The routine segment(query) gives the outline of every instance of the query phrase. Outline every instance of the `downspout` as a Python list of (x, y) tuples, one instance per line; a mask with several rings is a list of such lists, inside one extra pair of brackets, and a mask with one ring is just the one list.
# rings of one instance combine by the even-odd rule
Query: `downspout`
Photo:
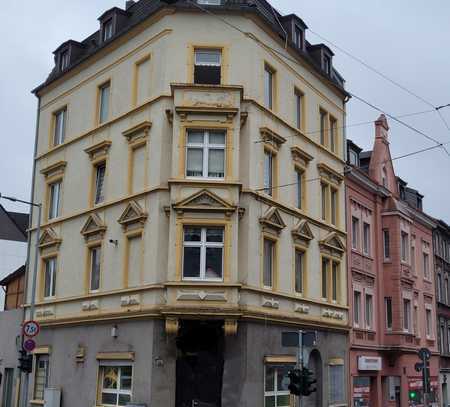
[[(31, 231), (33, 224), (33, 213), (34, 207), (30, 205), (30, 209), (29, 226), (27, 242), (26, 269), (25, 274), (24, 293), (23, 322), (26, 318), (26, 309), (25, 304), (27, 303), (28, 293), (28, 285), (30, 261), (31, 241)], [(38, 99), (36, 117), (35, 138), (33, 156), (33, 162), (32, 179), (30, 197), (30, 202), (34, 202), (34, 190), (36, 171), (36, 160), (38, 140), (40, 117), (41, 98), (37, 95), (36, 95)], [(18, 398), (15, 405), (25, 407), (27, 406), (29, 374), (23, 374), (19, 371), (18, 373), (17, 384), (20, 388), (21, 382), (21, 378), (24, 377), (24, 386), (18, 390)], [(24, 340), (23, 332), (21, 335), (20, 346), (22, 347)], [(38, 250), (37, 246), (34, 250)]]

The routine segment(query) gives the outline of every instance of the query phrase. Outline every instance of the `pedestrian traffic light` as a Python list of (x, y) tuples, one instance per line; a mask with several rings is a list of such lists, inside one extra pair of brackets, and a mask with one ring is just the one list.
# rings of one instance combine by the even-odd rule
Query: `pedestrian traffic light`
[(296, 395), (298, 396), (302, 394), (302, 379), (301, 372), (298, 368), (288, 372), (288, 376), (290, 380), (290, 384), (289, 384), (288, 388), (291, 394)]
[(28, 355), (26, 351), (22, 350), (20, 350), (19, 364), (18, 368), (22, 371), (26, 373), (31, 373), (32, 371), (32, 355)]
[(418, 393), (416, 391), (412, 390), (410, 391), (409, 392), (409, 400), (413, 401), (417, 401), (418, 399)]
[(312, 372), (307, 368), (304, 367), (302, 370), (302, 384), (301, 389), (302, 391), (302, 395), (307, 396), (309, 396), (311, 393), (316, 392), (317, 389), (312, 387), (313, 384), (317, 383), (317, 381), (314, 376), (313, 372)]

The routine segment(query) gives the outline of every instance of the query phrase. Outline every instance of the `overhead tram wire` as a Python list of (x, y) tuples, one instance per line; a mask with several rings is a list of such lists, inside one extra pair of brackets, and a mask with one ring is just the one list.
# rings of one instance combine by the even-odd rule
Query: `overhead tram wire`
[[(236, 30), (248, 38), (249, 38), (282, 57), (287, 60), (298, 65), (298, 61), (282, 52), (259, 40), (255, 37), (246, 32), (218, 15), (203, 7), (194, 1), (192, 0), (188, 0), (188, 2), (205, 13), (210, 15), (215, 18), (223, 22), (223, 23)], [(352, 93), (348, 92), (351, 96), (371, 107), (376, 110), (383, 113), (389, 117), (413, 131), (436, 143), (445, 150), (448, 156), (450, 156), (449, 152), (443, 146), (444, 144), (436, 140), (417, 129), (398, 119), (373, 105), (361, 98)], [(409, 93), (420, 99), (431, 107), (436, 110), (436, 106), (427, 101), (419, 96), (408, 90), (408, 94)], [(397, 85), (405, 89), (402, 85), (398, 84)], [(396, 82), (391, 80), (393, 84)], [(330, 44), (334, 45), (330, 41)]]
[[(449, 142), (441, 143), (438, 145), (425, 148), (392, 158), (393, 159), (383, 161), (382, 164), (410, 157), (439, 148), (450, 144), (450, 140)], [(292, 183), (284, 184), (276, 186), (269, 188), (265, 187), (261, 188), (258, 188), (254, 191), (259, 192), (264, 191), (270, 189), (274, 190), (275, 189), (283, 188), (291, 186), (295, 186), (299, 183), (294, 182)], [(309, 182), (318, 181), (322, 179), (321, 177), (314, 177), (316, 178), (305, 179), (304, 182)], [(338, 172), (339, 175), (345, 176), (347, 172)]]
[(387, 76), (387, 75), (373, 67), (361, 59), (355, 56), (341, 47), (314, 31), (310, 29), (308, 31), (322, 40), (328, 43), (352, 59), (363, 65), (365, 67), (400, 89), (419, 100), (433, 108), (438, 114), (441, 120), (444, 124), (450, 133), (450, 126), (442, 114), (441, 109), (448, 107), (450, 107), (450, 104), (439, 106), (437, 106), (421, 96), (407, 88), (398, 82)]

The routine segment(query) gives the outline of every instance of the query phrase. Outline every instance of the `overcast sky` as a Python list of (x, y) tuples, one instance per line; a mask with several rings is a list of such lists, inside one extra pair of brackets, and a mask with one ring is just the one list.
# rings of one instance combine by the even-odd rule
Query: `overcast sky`
[[(447, 48), (450, 35), (450, 0), (374, 0), (369, 2), (358, 0), (272, 0), (272, 4), (282, 13), (297, 13), (312, 30), (365, 61), (420, 96), (437, 106), (450, 103), (450, 55)], [(44, 80), (53, 66), (53, 51), (66, 39), (82, 40), (98, 28), (97, 18), (107, 9), (114, 6), (124, 7), (125, 0), (41, 0), (24, 2), (14, 1), (3, 1), (0, 8), (2, 45), (0, 69), (0, 117), (2, 121), (2, 131), (0, 139), (0, 192), (28, 199), (30, 191), (36, 112), (36, 98), (29, 92)], [(450, 158), (440, 148), (429, 152), (395, 162), (396, 173), (425, 195), (424, 208), (430, 214), (450, 222)], [(346, 79), (348, 90), (380, 107), (392, 115), (398, 115), (429, 110), (429, 106), (390, 84), (331, 46), (335, 53), (334, 64)], [(404, 127), (391, 121), (391, 149), (393, 157), (431, 146), (432, 142)], [(441, 142), (450, 142), (450, 134), (435, 112), (402, 119)], [(380, 114), (355, 99), (348, 104), (348, 124), (376, 119)], [(371, 148), (374, 133), (372, 124), (348, 128), (347, 135), (365, 149)], [(25, 211), (26, 207), (3, 202), (8, 209)], [(322, 40), (307, 31), (307, 39), (314, 44)], [(450, 108), (441, 111), (450, 124)]]

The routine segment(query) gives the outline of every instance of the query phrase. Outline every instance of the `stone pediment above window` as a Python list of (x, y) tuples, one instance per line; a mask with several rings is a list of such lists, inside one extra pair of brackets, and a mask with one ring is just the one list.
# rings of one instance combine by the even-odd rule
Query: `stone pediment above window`
[(152, 123), (148, 121), (145, 121), (127, 130), (122, 132), (122, 135), (126, 138), (129, 143), (133, 143), (135, 141), (147, 138), (150, 130), (152, 126)]
[(279, 135), (270, 129), (266, 127), (262, 127), (261, 129), (260, 127), (260, 133), (262, 141), (266, 144), (271, 146), (277, 150), (286, 142), (285, 138)]
[(92, 240), (97, 240), (102, 239), (107, 228), (104, 223), (98, 215), (94, 213), (89, 216), (80, 232), (85, 238), (87, 241)]
[(125, 231), (135, 228), (141, 228), (147, 219), (148, 215), (136, 201), (129, 202), (124, 211), (118, 220), (118, 223), (120, 223)]
[(41, 251), (50, 249), (57, 250), (59, 247), (62, 241), (62, 239), (58, 237), (57, 233), (51, 228), (46, 228), (43, 232), (39, 240), (39, 248)]
[(182, 122), (187, 121), (191, 116), (196, 115), (202, 115), (225, 116), (226, 121), (230, 123), (237, 114), (239, 110), (238, 108), (218, 105), (208, 105), (204, 105), (188, 106), (177, 106), (175, 109), (176, 113), (179, 115)]
[(309, 242), (314, 239), (314, 236), (308, 223), (306, 220), (301, 220), (295, 227), (292, 231), (292, 235), (295, 241), (299, 241), (301, 243), (305, 245), (309, 245)]
[(295, 147), (291, 147), (291, 151), (292, 157), (295, 163), (303, 167), (306, 167), (309, 163), (309, 162), (313, 160), (314, 157), (307, 153), (299, 147), (297, 146), (293, 146)]
[(48, 166), (40, 171), (45, 177), (46, 178), (51, 178), (55, 176), (61, 176), (61, 178), (64, 174), (67, 163), (66, 161), (59, 161), (55, 163), (49, 166)]
[(259, 221), (262, 226), (264, 231), (274, 231), (278, 234), (287, 226), (284, 222), (278, 209), (272, 206), (265, 214), (264, 216), (259, 219)]
[(112, 143), (108, 140), (105, 140), (92, 146), (84, 150), (89, 156), (92, 161), (93, 161), (99, 158), (104, 157), (108, 154), (109, 149)]
[(341, 184), (344, 179), (344, 176), (327, 165), (323, 163), (321, 163), (317, 165), (317, 166), (319, 173), (320, 177), (321, 177), (330, 182), (336, 185), (337, 185)]
[(173, 208), (177, 213), (182, 214), (185, 212), (197, 212), (201, 211), (210, 212), (223, 212), (227, 216), (231, 216), (232, 213), (236, 211), (237, 207), (228, 202), (217, 195), (205, 189), (204, 189), (191, 196), (177, 203), (173, 204)]
[(336, 232), (331, 232), (322, 240), (319, 243), (321, 251), (333, 256), (342, 257), (345, 252), (345, 246), (341, 239)]

